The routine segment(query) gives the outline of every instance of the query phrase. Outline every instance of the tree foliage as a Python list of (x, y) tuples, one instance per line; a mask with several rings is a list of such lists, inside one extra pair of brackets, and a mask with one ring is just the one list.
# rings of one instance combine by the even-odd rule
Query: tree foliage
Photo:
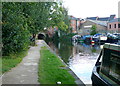
[(67, 31), (68, 27), (69, 27), (69, 23), (70, 23), (68, 18), (68, 14), (67, 9), (62, 6), (62, 3), (56, 4), (58, 3), (54, 3), (54, 6), (51, 8), (55, 10), (52, 11), (52, 15), (50, 15), (51, 19), (51, 21), (49, 21), (53, 24), (51, 24), (53, 27), (56, 26), (61, 30), (63, 31)]
[(64, 17), (65, 18), (63, 18), (65, 23), (67, 26), (67, 27), (66, 31), (69, 32), (71, 31), (69, 31), (70, 27), (70, 22), (68, 14), (68, 10), (67, 9), (63, 7), (64, 11), (63, 13)]
[(97, 33), (96, 29), (97, 29), (96, 25), (93, 25), (91, 28), (91, 33), (89, 34), (94, 35)]
[(26, 18), (23, 16), (21, 4), (19, 3), (2, 3), (3, 8), (2, 9), (2, 23), (3, 21), (2, 30), (2, 34), (3, 50), (3, 55), (8, 55), (8, 54), (17, 52), (25, 49), (28, 48), (29, 42), (29, 31), (27, 29), (28, 26), (26, 22)]
[(66, 25), (64, 11), (65, 13), (65, 8), (62, 7), (61, 3), (53, 2), (3, 2), (2, 5), (2, 31), (3, 51), (3, 55), (10, 55), (8, 54), (13, 53), (21, 51), (28, 48), (29, 44), (30, 40), (29, 42), (30, 34), (35, 40), (36, 34), (37, 34), (41, 31), (43, 31), (45, 27), (47, 28), (52, 26), (52, 27), (56, 26), (60, 29), (64, 31), (69, 27)]
[(57, 25), (59, 26), (57, 27), (61, 29), (59, 30), (66, 31), (67, 31), (68, 27), (65, 23), (66, 22), (61, 22), (63, 21), (59, 22)]

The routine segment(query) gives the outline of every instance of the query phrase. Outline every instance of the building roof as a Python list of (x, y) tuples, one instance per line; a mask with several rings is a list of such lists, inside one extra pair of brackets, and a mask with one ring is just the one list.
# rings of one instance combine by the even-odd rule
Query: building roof
[(96, 18), (98, 17), (87, 17), (87, 19), (94, 20), (98, 19)]
[(69, 19), (72, 20), (81, 20), (81, 18), (77, 18), (73, 16), (69, 16)]
[(102, 18), (98, 18), (99, 21), (108, 21), (109, 19), (109, 17), (106, 17)]
[(114, 19), (116, 15), (110, 15), (110, 17), (87, 17), (86, 19), (92, 20), (105, 21), (110, 21)]
[(99, 25), (103, 26), (107, 26), (107, 21), (103, 21), (95, 20), (91, 20), (87, 19), (90, 21)]
[(74, 17), (70, 17), (71, 20), (76, 20), (78, 19)]
[(117, 19), (114, 19), (108, 22), (109, 23), (116, 22), (120, 22), (120, 18), (115, 18)]
[(114, 19), (116, 15), (110, 15), (109, 20), (110, 21)]

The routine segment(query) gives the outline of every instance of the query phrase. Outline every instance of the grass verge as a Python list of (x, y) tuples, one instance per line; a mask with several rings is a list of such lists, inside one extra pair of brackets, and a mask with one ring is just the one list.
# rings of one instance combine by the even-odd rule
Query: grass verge
[(76, 86), (75, 81), (75, 80), (71, 74), (69, 73), (67, 69), (62, 68), (60, 67), (65, 67), (65, 66), (57, 56), (55, 55), (49, 50), (45, 47), (42, 47), (40, 51), (40, 56), (41, 54), (39, 65), (38, 71), (39, 69), (38, 74), (39, 78), (38, 81), (42, 84), (57, 84), (55, 83), (59, 81), (63, 84), (74, 84)]
[(14, 54), (9, 55), (11, 56), (3, 56), (2, 59), (2, 73), (4, 73), (8, 71), (12, 68), (16, 66), (16, 65), (22, 61), (22, 58), (26, 56), (27, 55), (27, 51), (28, 50), (24, 51)]

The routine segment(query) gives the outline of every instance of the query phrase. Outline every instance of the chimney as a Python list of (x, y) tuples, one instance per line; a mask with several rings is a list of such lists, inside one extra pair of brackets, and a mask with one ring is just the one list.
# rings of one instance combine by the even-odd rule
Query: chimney
[(97, 21), (99, 17), (97, 15), (96, 19)]

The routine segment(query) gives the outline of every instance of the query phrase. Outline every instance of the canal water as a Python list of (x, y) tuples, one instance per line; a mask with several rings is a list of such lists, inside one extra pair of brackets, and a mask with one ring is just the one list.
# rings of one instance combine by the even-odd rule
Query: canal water
[(89, 44), (84, 43), (80, 43), (64, 42), (47, 42), (48, 44), (51, 48), (57, 55), (61, 57), (61, 58), (69, 67), (79, 78), (84, 84), (90, 84), (92, 83), (91, 78), (91, 76), (92, 70), (99, 55), (101, 49), (103, 45), (96, 44), (92, 44), (92, 45), (88, 43)]

